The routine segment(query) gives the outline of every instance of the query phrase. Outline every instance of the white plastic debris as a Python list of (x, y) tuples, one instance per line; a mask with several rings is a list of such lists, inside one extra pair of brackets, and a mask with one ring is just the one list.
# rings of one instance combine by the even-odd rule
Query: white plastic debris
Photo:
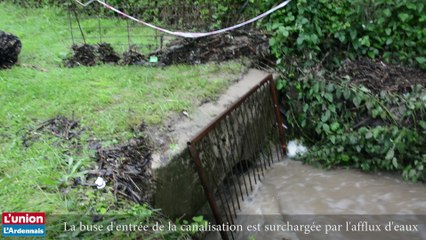
[(187, 111), (185, 110), (183, 111), (182, 112), (182, 113), (184, 116), (189, 118), (189, 115)]
[(293, 140), (289, 142), (287, 146), (287, 155), (289, 158), (293, 158), (297, 156), (298, 155), (302, 155), (307, 152), (307, 147), (306, 147), (297, 141), (299, 140)]
[(96, 185), (98, 189), (102, 189), (106, 186), (106, 182), (102, 177), (98, 177), (95, 182)]

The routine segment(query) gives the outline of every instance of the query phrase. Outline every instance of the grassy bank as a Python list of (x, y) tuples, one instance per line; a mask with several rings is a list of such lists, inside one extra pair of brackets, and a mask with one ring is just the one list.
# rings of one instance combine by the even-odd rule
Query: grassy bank
[(215, 97), (223, 91), (232, 79), (238, 77), (241, 67), (235, 62), (194, 66), (174, 66), (163, 68), (151, 68), (136, 66), (129, 67), (108, 65), (101, 65), (93, 67), (65, 68), (61, 67), (63, 59), (69, 51), (71, 44), (66, 26), (67, 22), (66, 14), (62, 10), (53, 8), (37, 9), (25, 9), (6, 3), (0, 3), (0, 29), (15, 34), (21, 39), (23, 46), (18, 65), (8, 70), (0, 70), (0, 202), (0, 211), (44, 211), (50, 213), (68, 213), (72, 212), (89, 213), (110, 213), (130, 204), (124, 200), (120, 200), (117, 206), (111, 192), (95, 190), (89, 187), (68, 188), (67, 183), (83, 169), (87, 169), (94, 161), (93, 157), (95, 152), (86, 146), (70, 151), (70, 143), (59, 142), (48, 136), (41, 136), (27, 147), (23, 145), (23, 138), (28, 129), (33, 129), (45, 120), (61, 115), (78, 118), (87, 130), (82, 133), (82, 141), (95, 138), (99, 140), (106, 146), (126, 141), (134, 135), (130, 128), (144, 122), (150, 125), (159, 124), (173, 112), (194, 109), (194, 103)]

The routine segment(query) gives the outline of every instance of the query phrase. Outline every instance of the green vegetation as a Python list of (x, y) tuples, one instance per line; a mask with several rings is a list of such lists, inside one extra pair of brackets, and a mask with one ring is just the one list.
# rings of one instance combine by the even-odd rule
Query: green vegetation
[[(195, 102), (215, 98), (241, 70), (237, 63), (211, 64), (196, 66), (175, 66), (163, 68), (104, 65), (69, 69), (61, 67), (71, 45), (66, 11), (57, 6), (46, 7), (50, 0), (24, 1), (41, 8), (22, 8), (7, 2), (0, 2), (0, 17), (3, 30), (19, 36), (23, 43), (19, 65), (9, 70), (0, 71), (0, 211), (42, 211), (55, 214), (81, 213), (90, 214), (132, 214), (141, 216), (148, 222), (164, 219), (159, 212), (146, 205), (137, 205), (123, 199), (116, 201), (111, 191), (80, 187), (72, 187), (70, 182), (92, 166), (95, 152), (85, 144), (94, 137), (108, 147), (136, 136), (131, 128), (144, 122), (150, 125), (159, 124), (173, 112), (192, 109)], [(339, 68), (344, 60), (364, 57), (381, 60), (387, 63), (402, 63), (426, 70), (426, 27), (425, 4), (423, 0), (325, 1), (294, 0), (288, 7), (275, 13), (269, 18), (261, 21), (273, 34), (270, 43), (272, 52), (278, 59), (278, 69), (283, 72), (283, 78), (278, 83), (278, 87), (285, 96), (288, 109), (287, 120), (291, 128), (290, 137), (303, 137), (311, 146), (309, 153), (303, 157), (304, 161), (327, 168), (338, 166), (356, 167), (366, 171), (383, 170), (400, 172), (406, 180), (426, 181), (426, 91), (424, 86), (413, 86), (410, 92), (373, 91), (362, 85), (329, 73)], [(59, 141), (48, 134), (42, 135), (25, 147), (23, 137), (42, 122), (57, 115), (74, 116), (86, 128), (78, 142)], [(106, 25), (124, 26), (112, 29), (104, 28), (102, 34), (122, 36), (111, 41), (118, 52), (126, 51), (127, 33), (125, 20), (105, 20)], [(212, 1), (219, 7), (212, 17), (207, 9), (201, 9), (200, 14), (215, 19), (211, 29), (224, 25), (223, 17), (236, 10), (228, 8), (229, 4), (243, 5), (245, 1)], [(88, 43), (95, 43), (99, 34), (97, 20), (81, 19)], [(262, 1), (256, 9), (250, 0), (247, 14), (253, 16), (273, 6), (271, 1)], [(150, 35), (153, 31), (145, 28), (137, 34)], [(193, 224), (204, 224), (204, 219), (194, 218)], [(187, 234), (177, 232), (175, 238)], [(116, 0), (109, 3), (118, 4), (123, 1)], [(146, 11), (147, 16), (157, 13)], [(199, 0), (196, 4), (208, 2)], [(160, 1), (164, 5), (171, 3)]]
[(293, 95), (286, 100), (291, 112), (287, 119), (293, 130), (293, 136), (301, 134), (311, 146), (309, 153), (303, 156), (303, 160), (309, 163), (328, 168), (336, 166), (353, 166), (366, 171), (378, 170), (395, 171), (401, 173), (405, 179), (415, 181), (420, 180), (426, 182), (426, 88), (417, 85), (412, 92), (403, 95), (393, 94), (383, 91), (375, 93), (364, 87), (345, 81), (328, 81), (318, 75), (307, 77), (303, 80), (285, 82), (287, 90), (294, 91)]
[(267, 25), (269, 29), (274, 32), (274, 37), (270, 41), (272, 51), (279, 58), (284, 57), (283, 61), (291, 65), (306, 62), (312, 66), (316, 61), (324, 59), (326, 63), (338, 64), (347, 58), (353, 59), (362, 56), (382, 59), (388, 62), (401, 62), (419, 66), (426, 70), (426, 18), (425, 11), (426, 3), (421, 0), (410, 1), (406, 0), (399, 1), (391, 0), (376, 0), (372, 1), (358, 0), (352, 1), (346, 0), (342, 1), (338, 0), (329, 1), (323, 0), (315, 1), (299, 0), (291, 3), (287, 8), (274, 14)]
[[(292, 129), (292, 137), (303, 137), (311, 146), (309, 153), (303, 157), (304, 161), (328, 168), (336, 166), (352, 166), (366, 171), (377, 170), (386, 170), (400, 172), (406, 180), (426, 181), (426, 140), (425, 136), (426, 118), (426, 92), (423, 86), (412, 86), (410, 91), (389, 92), (385, 88), (389, 79), (374, 79), (372, 83), (382, 90), (377, 92), (359, 83), (355, 84), (357, 80), (338, 73), (330, 74), (341, 67), (343, 60), (365, 58), (380, 60), (387, 64), (404, 64), (426, 70), (426, 21), (424, 1), (398, 1), (384, 0), (366, 1), (362, 0), (350, 1), (311, 1), (301, 0), (292, 2), (287, 8), (272, 15), (266, 26), (275, 34), (270, 40), (271, 49), (277, 57), (284, 77), (278, 83), (278, 88), (286, 95), (289, 111), (287, 119)], [(408, 75), (404, 77), (417, 77)]]
[[(128, 213), (122, 209), (134, 208), (138, 211), (152, 211), (152, 216), (157, 218), (156, 212), (147, 206), (137, 206), (121, 198), (116, 204), (113, 194), (106, 190), (95, 190), (90, 187), (69, 187), (70, 180), (81, 175), (81, 171), (89, 169), (94, 163), (93, 157), (95, 152), (87, 146), (87, 140), (95, 138), (101, 141), (104, 147), (123, 142), (134, 136), (131, 128), (144, 122), (150, 125), (159, 124), (173, 112), (193, 109), (194, 103), (215, 98), (241, 72), (241, 66), (234, 62), (193, 66), (176, 66), (161, 68), (152, 68), (136, 66), (127, 67), (110, 65), (102, 65), (91, 67), (65, 68), (61, 67), (64, 58), (70, 50), (71, 43), (69, 39), (66, 14), (61, 9), (53, 7), (35, 9), (18, 7), (3, 1), (0, 5), (0, 17), (3, 30), (19, 36), (23, 44), (19, 64), (11, 69), (0, 71), (0, 198), (1, 204), (0, 211), (42, 211), (55, 214), (82, 213), (91, 214), (103, 214)], [(23, 144), (23, 138), (27, 131), (32, 130), (42, 122), (58, 115), (63, 115), (81, 120), (81, 125), (86, 129), (82, 134), (78, 143), (85, 143), (75, 148), (76, 142), (60, 141), (48, 134), (41, 135), (26, 148)], [(89, 20), (85, 24), (96, 24)]]

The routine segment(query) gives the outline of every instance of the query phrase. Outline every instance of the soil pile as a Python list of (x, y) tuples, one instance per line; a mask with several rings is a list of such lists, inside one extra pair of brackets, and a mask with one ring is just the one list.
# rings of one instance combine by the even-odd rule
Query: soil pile
[(149, 146), (149, 141), (143, 137), (139, 137), (130, 140), (126, 145), (119, 145), (111, 148), (101, 149), (97, 151), (97, 159), (101, 175), (108, 180), (114, 183), (113, 189), (115, 196), (119, 194), (129, 199), (139, 203), (147, 202), (151, 202), (153, 193), (151, 166), (151, 149)]
[(65, 60), (65, 65), (66, 67), (87, 66), (92, 66), (96, 65), (96, 50), (94, 46), (88, 44), (78, 45), (76, 45), (76, 44), (72, 46), (73, 54), (71, 57)]
[(135, 47), (131, 47), (129, 50), (129, 51), (123, 53), (123, 59), (121, 63), (123, 65), (143, 65), (147, 63), (147, 62), (145, 59), (147, 58), (140, 53), (139, 53)]
[(419, 84), (426, 87), (426, 72), (419, 69), (396, 65), (392, 65), (386, 64), (380, 61), (376, 61), (369, 59), (361, 59), (354, 61), (346, 61), (337, 73), (338, 76), (349, 76), (352, 82), (358, 84), (362, 84), (374, 92), (379, 92), (383, 90), (390, 92), (404, 93), (411, 91), (412, 86)]
[(73, 54), (69, 58), (65, 59), (65, 67), (90, 66), (95, 66), (98, 62), (107, 63), (117, 63), (120, 61), (120, 57), (115, 51), (111, 45), (107, 43), (100, 43), (96, 45), (91, 45), (87, 44), (79, 45), (75, 44), (72, 46)]
[(0, 69), (3, 69), (12, 67), (18, 60), (18, 56), (20, 53), (22, 46), (22, 44), (18, 37), (8, 33), (6, 33), (0, 30)]
[(224, 61), (238, 58), (244, 56), (254, 59), (262, 60), (268, 62), (275, 62), (269, 51), (268, 36), (258, 31), (233, 31), (227, 33), (194, 39), (180, 38), (173, 41), (166, 46), (166, 48), (152, 53), (150, 55), (156, 55), (164, 65), (181, 64), (200, 64), (212, 61)]
[(164, 48), (156, 51), (149, 54), (149, 56), (154, 56), (158, 58), (158, 62), (149, 62), (147, 57), (142, 54), (133, 46), (127, 51), (123, 53), (123, 57), (121, 61), (119, 56), (114, 50), (110, 44), (104, 43), (96, 45), (73, 45), (73, 55), (69, 58), (65, 60), (65, 67), (88, 66), (95, 66), (99, 61), (103, 63), (117, 63), (126, 65), (160, 66), (178, 64), (203, 64), (209, 62), (221, 62), (239, 58), (244, 56), (253, 60), (260, 65), (275, 66), (275, 60), (269, 51), (268, 36), (261, 32), (252, 30), (250, 31), (234, 31), (212, 36), (194, 39), (183, 38), (179, 38), (171, 42)]
[(99, 43), (97, 47), (97, 52), (99, 56), (99, 60), (103, 62), (104, 63), (118, 63), (120, 59), (120, 57), (115, 51), (111, 45), (107, 43)]

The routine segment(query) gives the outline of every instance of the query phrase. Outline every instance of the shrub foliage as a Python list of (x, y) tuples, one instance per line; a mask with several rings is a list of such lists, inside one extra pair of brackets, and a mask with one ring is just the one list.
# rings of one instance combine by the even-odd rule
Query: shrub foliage
[(305, 56), (305, 60), (321, 59), (325, 56), (335, 63), (339, 63), (342, 59), (363, 56), (367, 56), (371, 58), (379, 58), (392, 62), (405, 62), (409, 64), (417, 64), (426, 69), (426, 2), (422, 0), (322, 0), (315, 1), (301, 0), (295, 0), (283, 10), (273, 14), (267, 25), (268, 29), (274, 32), (274, 36), (270, 41), (272, 51), (279, 58), (294, 54)]

